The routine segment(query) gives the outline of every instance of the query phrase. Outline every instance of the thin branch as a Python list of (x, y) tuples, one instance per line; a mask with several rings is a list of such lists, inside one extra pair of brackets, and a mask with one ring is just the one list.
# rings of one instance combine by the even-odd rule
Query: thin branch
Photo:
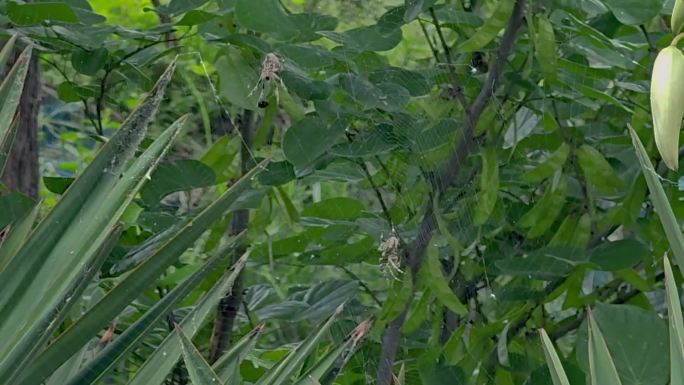
[[(474, 129), (483, 111), (497, 87), (506, 58), (510, 55), (516, 35), (523, 22), (525, 0), (516, 0), (512, 14), (502, 38), (496, 58), (490, 67), (488, 76), (479, 94), (471, 106), (466, 109), (465, 125), (463, 135), (454, 149), (451, 157), (440, 174), (437, 189), (441, 192), (453, 183), (457, 173), (475, 145), (474, 136)], [(411, 296), (400, 314), (390, 322), (383, 334), (377, 374), (376, 385), (390, 385), (392, 377), (392, 370), (398, 347), (401, 331), (412, 300)], [(409, 248), (408, 260), (411, 274), (415, 277), (421, 264), (426, 247), (436, 226), (431, 201), (426, 207), (425, 213), (419, 228), (418, 236)]]
[(437, 17), (433, 7), (432, 6), (429, 10), (439, 38), (444, 54), (454, 89), (455, 95), (457, 99), (464, 109), (467, 109), (467, 102), (464, 95), (461, 87), (458, 81), (458, 77), (455, 68), (451, 59), (450, 49), (443, 35), (440, 23)]
[(387, 207), (385, 203), (382, 195), (378, 187), (373, 180), (371, 175), (367, 166), (363, 160), (358, 160), (357, 164), (361, 167), (369, 183), (374, 191), (379, 202), (381, 206), (383, 212), (390, 227), (390, 229), (394, 229), (394, 225), (391, 216)]

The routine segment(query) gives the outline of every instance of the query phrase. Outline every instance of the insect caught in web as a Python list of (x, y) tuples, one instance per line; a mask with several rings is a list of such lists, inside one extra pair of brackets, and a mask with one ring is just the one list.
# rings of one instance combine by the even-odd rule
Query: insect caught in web
[(378, 249), (381, 253), (381, 271), (388, 276), (396, 280), (400, 280), (399, 276), (404, 273), (401, 266), (400, 248), (401, 244), (399, 239), (393, 230), (388, 238), (383, 240), (382, 241)]
[(268, 101), (264, 100), (264, 95), (269, 96), (266, 92), (266, 87), (272, 88), (276, 99), (276, 103), (279, 104), (279, 86), (286, 88), (282, 80), (279, 75), (279, 71), (282, 69), (283, 63), (282, 59), (274, 53), (268, 53), (262, 61), (260, 74), (257, 83), (248, 95), (249, 97), (260, 88), (258, 107), (265, 108), (268, 106)]

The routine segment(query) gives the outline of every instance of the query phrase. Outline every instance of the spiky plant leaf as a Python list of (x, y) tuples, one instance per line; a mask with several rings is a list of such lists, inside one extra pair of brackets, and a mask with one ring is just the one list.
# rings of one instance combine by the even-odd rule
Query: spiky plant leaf
[(621, 385), (621, 381), (605, 340), (594, 318), (590, 309), (588, 309), (588, 350), (590, 377), (592, 385)]
[(178, 336), (183, 355), (184, 361), (189, 374), (190, 379), (194, 385), (221, 385), (225, 383), (220, 380), (218, 376), (185, 334), (183, 333), (182, 328), (178, 325), (176, 325), (175, 329)]
[(570, 385), (569, 381), (554, 347), (552, 343), (544, 329), (540, 329), (539, 331), (546, 360), (552, 379), (554, 385)]
[(665, 283), (667, 300), (669, 325), (670, 345), (670, 385), (684, 385), (684, 321), (682, 315), (679, 293), (676, 287), (672, 269), (669, 260), (665, 255), (664, 260)]

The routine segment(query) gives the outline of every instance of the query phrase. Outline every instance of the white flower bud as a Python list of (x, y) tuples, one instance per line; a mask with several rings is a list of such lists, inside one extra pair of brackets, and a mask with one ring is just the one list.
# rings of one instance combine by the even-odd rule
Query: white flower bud
[(655, 141), (661, 156), (666, 165), (673, 170), (678, 169), (678, 144), (681, 122), (684, 115), (684, 55), (677, 47), (669, 46), (659, 52), (654, 64), (651, 82), (651, 92), (650, 97), (653, 120)]

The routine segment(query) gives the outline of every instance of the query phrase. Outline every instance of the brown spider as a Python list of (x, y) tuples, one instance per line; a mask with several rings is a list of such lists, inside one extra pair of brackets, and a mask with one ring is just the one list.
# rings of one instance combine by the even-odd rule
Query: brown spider
[(281, 58), (274, 53), (268, 53), (262, 62), (259, 79), (254, 87), (248, 95), (249, 98), (259, 87), (261, 88), (260, 92), (258, 105), (260, 108), (264, 108), (268, 106), (268, 102), (264, 99), (264, 95), (267, 84), (273, 87), (273, 91), (275, 94), (277, 104), (279, 104), (279, 85), (285, 88), (284, 84), (279, 76), (279, 72), (282, 68), (283, 63)]
[(404, 273), (401, 269), (401, 263), (400, 250), (401, 244), (399, 239), (393, 231), (388, 238), (382, 241), (378, 249), (381, 253), (381, 270), (390, 277), (396, 280), (400, 280), (399, 276)]

